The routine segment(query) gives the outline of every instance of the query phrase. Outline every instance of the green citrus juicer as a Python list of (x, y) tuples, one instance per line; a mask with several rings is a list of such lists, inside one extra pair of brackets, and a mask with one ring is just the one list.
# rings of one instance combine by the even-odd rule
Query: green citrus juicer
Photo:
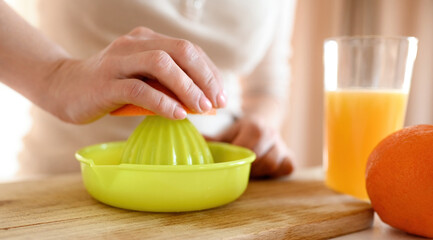
[(213, 163), (213, 159), (210, 151), (203, 137), (191, 123), (188, 119), (180, 120), (172, 120), (159, 116), (147, 116), (142, 122), (134, 131), (127, 141), (121, 159), (121, 163), (156, 165), (185, 165), (206, 164)]
[[(202, 210), (217, 207), (231, 202), (238, 198), (245, 190), (248, 183), (251, 164), (255, 158), (255, 154), (248, 149), (224, 143), (211, 142), (207, 143), (193, 125), (187, 120), (171, 120), (156, 116), (147, 116), (132, 134), (126, 142), (117, 142), (105, 143), (86, 147), (77, 151), (76, 158), (80, 163), (83, 181), (88, 192), (96, 199), (106, 204), (116, 207), (133, 210), (156, 212), (178, 212)], [(149, 111), (132, 105), (126, 105), (112, 115), (130, 116), (144, 114), (149, 114)]]

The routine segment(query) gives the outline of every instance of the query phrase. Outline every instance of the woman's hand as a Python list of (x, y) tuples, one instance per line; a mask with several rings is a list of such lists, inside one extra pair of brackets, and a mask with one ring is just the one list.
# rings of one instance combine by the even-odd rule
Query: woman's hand
[(182, 103), (192, 111), (205, 112), (213, 107), (217, 108), (224, 107), (226, 101), (221, 78), (215, 66), (199, 47), (185, 40), (168, 37), (143, 27), (138, 27), (126, 35), (118, 38), (97, 55), (85, 60), (74, 60), (58, 45), (50, 40), (20, 17), (4, 2), (0, 0), (0, 22), (5, 24), (0, 24), (0, 81), (4, 83), (47, 111), (64, 121), (78, 124), (90, 122), (128, 103), (143, 107), (165, 117), (173, 119), (182, 119), (186, 117), (186, 111), (181, 107), (180, 103), (148, 85), (142, 80), (151, 79), (155, 80), (173, 92)]
[(292, 157), (290, 152), (278, 133), (264, 123), (252, 118), (242, 118), (234, 123), (234, 124), (221, 134), (213, 138), (208, 138), (209, 140), (225, 142), (248, 148), (255, 152), (256, 156), (256, 160), (252, 163), (251, 176), (254, 177), (278, 177), (290, 174), (293, 170)]
[(114, 41), (105, 49), (97, 55), (85, 60), (78, 60), (64, 59), (57, 61), (47, 73), (45, 81), (46, 85), (39, 94), (35, 102), (56, 116), (64, 121), (78, 124), (90, 122), (128, 103), (143, 107), (165, 117), (173, 119), (182, 119), (186, 117), (186, 113), (180, 103), (146, 84), (146, 79), (154, 79), (173, 92), (186, 107), (199, 113), (209, 111), (212, 107), (219, 108), (225, 106), (226, 100), (220, 75), (216, 67), (199, 47), (185, 40), (171, 38), (154, 32), (148, 28), (138, 27), (128, 34), (120, 37)]

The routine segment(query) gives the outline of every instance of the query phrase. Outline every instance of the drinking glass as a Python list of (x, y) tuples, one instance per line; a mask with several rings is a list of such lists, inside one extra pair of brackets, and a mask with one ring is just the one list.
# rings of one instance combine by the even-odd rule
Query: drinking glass
[(325, 88), (324, 159), (324, 166), (326, 174), (325, 184), (333, 190), (354, 196), (360, 199), (368, 200), (365, 184), (365, 172), (367, 160), (374, 147), (385, 137), (391, 133), (403, 127), (414, 61), (417, 53), (417, 38), (411, 37), (360, 36), (362, 37), (339, 37), (327, 39), (324, 44), (324, 84)]

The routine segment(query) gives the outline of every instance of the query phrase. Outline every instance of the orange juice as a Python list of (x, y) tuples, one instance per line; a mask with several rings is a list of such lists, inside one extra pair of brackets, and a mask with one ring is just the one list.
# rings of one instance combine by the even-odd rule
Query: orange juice
[(366, 163), (369, 155), (375, 146), (385, 137), (389, 134), (403, 127), (407, 98), (408, 94), (400, 91), (362, 90), (338, 90), (336, 91), (326, 91), (325, 96), (325, 152), (324, 152), (326, 176), (326, 185), (339, 192), (346, 193), (361, 199), (368, 199), (365, 187), (365, 173)]

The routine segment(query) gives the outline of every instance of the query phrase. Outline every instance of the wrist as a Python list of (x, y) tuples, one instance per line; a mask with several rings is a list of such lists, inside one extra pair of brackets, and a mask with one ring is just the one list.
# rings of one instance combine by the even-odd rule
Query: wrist
[(39, 82), (33, 90), (30, 98), (34, 103), (43, 109), (51, 113), (58, 112), (59, 104), (61, 103), (60, 98), (63, 97), (61, 92), (59, 90), (61, 83), (65, 77), (73, 73), (72, 68), (74, 64), (74, 60), (67, 58), (62, 58), (57, 60), (49, 62), (45, 66), (41, 68), (42, 73), (38, 80)]

